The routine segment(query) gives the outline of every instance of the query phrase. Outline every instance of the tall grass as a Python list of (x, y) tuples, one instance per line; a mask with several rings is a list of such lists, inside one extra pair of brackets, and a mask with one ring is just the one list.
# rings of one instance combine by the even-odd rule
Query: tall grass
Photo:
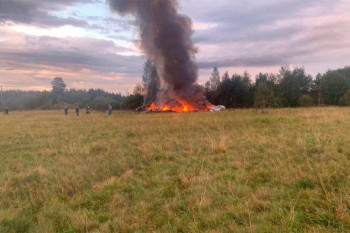
[(350, 109), (346, 108), (271, 109), (266, 115), (254, 110), (241, 110), (219, 113), (155, 114), (139, 114), (131, 112), (116, 112), (110, 117), (101, 113), (77, 117), (72, 114), (66, 117), (60, 112), (51, 111), (33, 112), (11, 112), (10, 116), (0, 115), (0, 232), (350, 232)]

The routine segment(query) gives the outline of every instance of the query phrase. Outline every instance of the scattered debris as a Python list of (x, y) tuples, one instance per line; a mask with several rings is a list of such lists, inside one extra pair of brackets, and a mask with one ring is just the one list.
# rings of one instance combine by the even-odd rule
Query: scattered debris
[(222, 105), (217, 105), (219, 106), (213, 106), (210, 108), (209, 109), (210, 112), (221, 112), (226, 110), (226, 107)]

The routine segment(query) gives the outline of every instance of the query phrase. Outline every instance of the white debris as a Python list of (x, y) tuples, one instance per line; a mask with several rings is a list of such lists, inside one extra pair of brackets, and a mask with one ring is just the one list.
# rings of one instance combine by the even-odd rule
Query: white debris
[(225, 111), (226, 110), (225, 106), (221, 105), (217, 105), (219, 106), (214, 106), (209, 109), (210, 112), (218, 112)]

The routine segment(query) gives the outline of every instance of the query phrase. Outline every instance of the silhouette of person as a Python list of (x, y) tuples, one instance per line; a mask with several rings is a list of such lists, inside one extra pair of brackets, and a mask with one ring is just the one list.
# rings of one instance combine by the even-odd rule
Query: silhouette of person
[(112, 115), (112, 107), (109, 103), (108, 110), (108, 115)]
[(78, 104), (75, 109), (75, 112), (77, 116), (79, 116), (80, 110), (80, 108)]

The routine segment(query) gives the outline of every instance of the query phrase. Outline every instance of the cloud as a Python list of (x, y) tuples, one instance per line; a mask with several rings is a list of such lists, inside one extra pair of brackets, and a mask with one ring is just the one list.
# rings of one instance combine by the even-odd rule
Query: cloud
[(46, 26), (60, 26), (64, 25), (83, 26), (88, 26), (86, 20), (73, 17), (60, 17), (54, 14), (55, 12), (63, 10), (70, 6), (78, 4), (83, 4), (96, 2), (96, 0), (49, 0), (51, 1), (43, 0), (0, 0), (0, 22), (4, 22), (11, 21), (17, 23), (21, 23), (37, 25)]
[[(101, 17), (96, 16), (80, 17), (74, 13), (65, 13), (73, 6), (94, 3), (102, 3), (98, 0), (15, 0), (0, 0), (0, 35), (0, 82), (7, 87), (16, 89), (29, 88), (49, 88), (51, 79), (56, 76), (62, 76), (71, 87), (80, 88), (100, 87), (112, 91), (124, 91), (129, 86), (139, 81), (144, 58), (137, 56), (125, 56), (125, 54), (139, 54), (133, 47), (127, 48), (115, 44), (114, 39), (108, 40), (108, 34), (112, 35), (120, 41), (128, 41), (128, 37), (119, 33), (125, 29), (126, 25), (132, 24), (133, 20), (119, 20), (109, 16)], [(75, 38), (69, 36), (80, 36)], [(93, 39), (90, 35), (95, 35)]]
[[(312, 26), (304, 30), (289, 31), (285, 37), (277, 33), (278, 36), (273, 36), (269, 37), (269, 32), (262, 37), (249, 39), (232, 43), (225, 42), (219, 44), (214, 44), (214, 49), (210, 52), (205, 53), (205, 57), (201, 59), (199, 64), (201, 68), (209, 68), (209, 66), (229, 67), (236, 66), (244, 66), (248, 67), (255, 66), (268, 66), (288, 64), (299, 64), (317, 62), (325, 62), (336, 59), (345, 59), (338, 56), (343, 55), (349, 58), (350, 42), (348, 39), (350, 35), (350, 22), (340, 20)], [(210, 54), (223, 54), (220, 57), (216, 56), (210, 57)], [(203, 44), (201, 48), (206, 49), (207, 44)], [(278, 31), (285, 31), (282, 29), (275, 29)], [(227, 51), (235, 51), (233, 54)], [(312, 19), (313, 22), (319, 19)]]
[(33, 87), (33, 84), (45, 87), (49, 87), (50, 80), (54, 77), (61, 76), (73, 87), (79, 88), (98, 87), (113, 91), (125, 91), (126, 83), (130, 86), (140, 80), (139, 75), (142, 71), (142, 67), (144, 60), (141, 56), (128, 56), (118, 54), (132, 51), (130, 49), (118, 46), (112, 41), (100, 39), (84, 38), (60, 38), (40, 36), (31, 36), (25, 35), (11, 31), (0, 29), (0, 33), (7, 36), (1, 38), (0, 43), (0, 83), (9, 86), (20, 88), (23, 86)]
[(236, 67), (277, 66), (287, 64), (311, 64), (318, 63), (323, 68), (319, 68), (319, 72), (323, 71), (328, 68), (327, 65), (337, 61), (341, 65), (345, 59), (350, 59), (349, 45), (350, 31), (350, 15), (348, 14), (350, 7), (346, 0), (338, 1), (323, 0), (317, 1), (286, 0), (238, 1), (217, 1), (214, 6), (211, 0), (203, 0), (199, 6), (195, 1), (189, 0), (189, 4), (183, 3), (183, 11), (193, 16), (194, 22), (215, 23), (216, 27), (212, 27), (205, 30), (197, 30), (194, 34), (194, 39), (199, 48), (198, 60), (200, 68), (207, 69), (214, 66), (229, 67)]
[[(135, 22), (131, 17), (121, 18), (110, 13), (104, 0), (0, 0), (0, 83), (19, 88), (49, 88), (49, 81), (56, 76), (62, 76), (70, 86), (84, 88), (99, 87), (114, 91), (122, 91), (141, 81), (142, 66), (145, 58), (138, 56), (137, 44), (139, 35), (135, 29)], [(190, 16), (194, 22), (194, 30), (193, 39), (199, 49), (197, 61), (200, 68), (201, 82), (213, 66), (224, 67), (231, 72), (246, 70), (270, 70), (286, 64), (304, 65), (314, 73), (323, 72), (330, 68), (335, 68), (345, 65), (350, 59), (350, 5), (348, 0), (258, 0), (218, 0), (214, 2), (210, 0), (190, 0), (180, 0), (181, 12)]]

